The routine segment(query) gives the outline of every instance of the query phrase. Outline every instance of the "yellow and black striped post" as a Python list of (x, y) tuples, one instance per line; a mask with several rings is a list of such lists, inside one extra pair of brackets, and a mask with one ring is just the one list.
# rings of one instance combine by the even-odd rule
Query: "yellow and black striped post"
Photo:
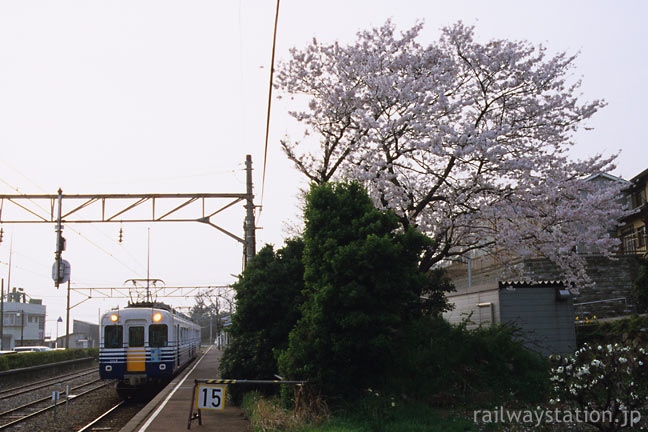
[[(238, 379), (195, 379), (192, 393), (193, 395), (191, 402), (190, 411), (188, 421), (187, 429), (191, 429), (191, 422), (197, 418), (200, 426), (202, 423), (201, 411), (196, 405), (196, 413), (194, 413), (194, 404), (196, 404), (197, 398), (197, 392), (200, 384), (224, 384), (228, 385), (239, 384), (276, 384), (299, 385), (303, 385), (307, 383), (307, 381), (292, 380), (260, 380)], [(222, 403), (224, 408), (225, 401), (223, 399)]]

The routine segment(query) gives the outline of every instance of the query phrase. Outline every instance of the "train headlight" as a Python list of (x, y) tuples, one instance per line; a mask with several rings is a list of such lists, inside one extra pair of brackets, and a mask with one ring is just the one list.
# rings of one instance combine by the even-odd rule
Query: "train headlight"
[(117, 322), (118, 320), (118, 316), (117, 314), (113, 314), (110, 316), (110, 320), (113, 322)]
[(157, 322), (161, 321), (162, 317), (162, 314), (160, 313), (155, 313), (153, 316), (153, 321)]

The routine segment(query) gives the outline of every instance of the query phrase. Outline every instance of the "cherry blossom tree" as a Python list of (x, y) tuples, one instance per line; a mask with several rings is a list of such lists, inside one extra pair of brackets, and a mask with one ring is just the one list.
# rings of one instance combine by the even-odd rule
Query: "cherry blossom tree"
[(460, 23), (443, 29), (439, 41), (426, 47), (417, 42), (422, 23), (399, 34), (389, 20), (383, 26), (358, 33), (356, 42), (348, 45), (313, 43), (302, 49), (291, 49), (291, 58), (279, 66), (276, 88), (291, 98), (296, 110), (290, 113), (303, 129), (303, 137), (288, 137), (282, 141), (283, 150), (301, 172), (316, 184), (349, 177), (363, 182), (378, 208), (395, 210), (403, 227), (414, 226), (435, 240), (421, 259), (421, 268), (428, 269), (437, 262), (477, 250), (497, 254), (501, 258), (546, 256), (558, 265), (568, 280), (587, 282), (583, 260), (576, 252), (578, 244), (593, 245), (608, 255), (618, 241), (608, 234), (624, 211), (617, 199), (620, 185), (612, 183), (606, 187), (586, 180), (594, 173), (611, 171), (615, 156), (573, 161), (568, 156), (574, 133), (605, 104), (598, 100), (584, 104), (578, 101), (580, 81), (569, 83), (575, 57), (560, 53), (549, 57), (545, 48), (527, 43), (497, 39), (484, 44), (475, 40), (473, 28)]

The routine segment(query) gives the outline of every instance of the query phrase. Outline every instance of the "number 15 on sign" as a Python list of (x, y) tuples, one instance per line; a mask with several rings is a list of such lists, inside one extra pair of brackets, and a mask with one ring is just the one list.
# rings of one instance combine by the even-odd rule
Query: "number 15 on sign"
[(211, 385), (200, 385), (197, 387), (196, 398), (196, 408), (201, 409), (224, 410), (225, 402), (225, 386)]

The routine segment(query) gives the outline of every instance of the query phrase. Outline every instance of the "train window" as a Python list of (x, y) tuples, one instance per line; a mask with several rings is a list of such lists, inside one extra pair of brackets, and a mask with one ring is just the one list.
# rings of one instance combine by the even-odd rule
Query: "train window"
[(121, 348), (123, 343), (123, 326), (119, 325), (107, 325), (104, 329), (104, 348)]
[(168, 329), (166, 324), (154, 324), (149, 326), (149, 347), (168, 347)]
[(129, 347), (144, 347), (144, 327), (140, 326), (135, 327), (129, 327)]

